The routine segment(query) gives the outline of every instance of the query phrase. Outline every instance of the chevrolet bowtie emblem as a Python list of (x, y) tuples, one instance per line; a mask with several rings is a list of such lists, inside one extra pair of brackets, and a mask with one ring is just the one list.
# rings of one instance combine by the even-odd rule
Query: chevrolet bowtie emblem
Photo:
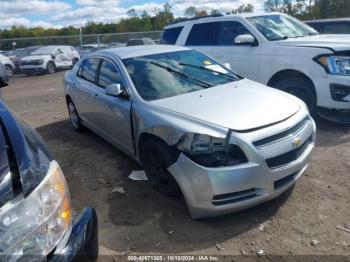
[(292, 143), (293, 147), (295, 147), (295, 148), (301, 145), (302, 141), (300, 138), (295, 138)]

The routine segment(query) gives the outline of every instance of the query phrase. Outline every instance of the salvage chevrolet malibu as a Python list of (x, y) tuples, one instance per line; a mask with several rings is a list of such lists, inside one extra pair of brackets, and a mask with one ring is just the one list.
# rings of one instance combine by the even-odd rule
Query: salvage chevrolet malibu
[[(0, 261), (70, 261), (74, 258), (80, 258), (88, 260), (96, 260), (98, 251), (97, 226), (96, 212), (91, 208), (86, 208), (80, 216), (73, 216), (70, 196), (64, 176), (60, 167), (46, 147), (43, 141), (37, 132), (16, 118), (4, 104), (0, 101), (0, 257)], [(0, 87), (7, 84), (7, 80), (3, 81), (2, 74), (0, 80)]]
[(200, 218), (224, 214), (253, 206), (276, 197), (293, 185), (307, 167), (315, 141), (315, 124), (303, 102), (296, 97), (240, 77), (216, 61), (196, 51), (182, 47), (153, 45), (138, 47), (125, 47), (97, 52), (80, 61), (72, 70), (66, 73), (64, 79), (67, 105), (72, 125), (77, 130), (82, 130), (86, 126), (141, 163), (152, 185), (163, 194), (173, 196), (182, 192), (193, 218)]

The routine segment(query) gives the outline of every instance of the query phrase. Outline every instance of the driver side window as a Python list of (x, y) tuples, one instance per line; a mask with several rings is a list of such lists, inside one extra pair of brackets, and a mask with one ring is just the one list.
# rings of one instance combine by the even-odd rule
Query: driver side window
[(236, 37), (240, 35), (251, 34), (241, 23), (234, 21), (227, 21), (221, 23), (218, 45), (234, 45), (234, 41)]
[(123, 86), (123, 82), (120, 74), (116, 67), (111, 61), (107, 60), (103, 60), (102, 64), (101, 65), (100, 71), (98, 79), (98, 85), (103, 88), (105, 88), (109, 85), (114, 84), (119, 84), (122, 86)]

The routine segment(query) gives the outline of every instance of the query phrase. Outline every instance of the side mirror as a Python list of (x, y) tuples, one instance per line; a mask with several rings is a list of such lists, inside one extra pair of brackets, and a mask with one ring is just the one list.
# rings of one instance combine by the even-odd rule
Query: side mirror
[(238, 35), (234, 40), (235, 45), (249, 45), (253, 46), (256, 45), (256, 41), (254, 37), (252, 35), (248, 34), (243, 34), (245, 35)]
[(232, 69), (230, 63), (224, 63), (224, 66), (229, 69), (231, 70)]
[(112, 85), (108, 85), (105, 89), (105, 93), (108, 95), (118, 97), (127, 97), (127, 95), (125, 91), (121, 85), (122, 84), (110, 84)]

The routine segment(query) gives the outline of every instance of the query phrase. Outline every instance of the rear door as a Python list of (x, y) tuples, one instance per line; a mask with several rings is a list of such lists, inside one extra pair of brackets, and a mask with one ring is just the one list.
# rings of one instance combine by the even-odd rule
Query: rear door
[(260, 47), (258, 42), (254, 45), (236, 45), (234, 41), (238, 35), (249, 34), (253, 35), (243, 24), (238, 21), (231, 20), (229, 21), (211, 22), (196, 24), (193, 25), (190, 31), (185, 45), (205, 53), (221, 62), (230, 64), (231, 68), (240, 75), (255, 80), (259, 80)]
[(97, 110), (95, 106), (96, 100), (95, 94), (98, 87), (96, 85), (97, 75), (97, 71), (99, 67), (101, 60), (100, 58), (88, 58), (82, 62), (81, 66), (77, 72), (75, 94), (75, 104), (79, 113), (80, 117), (90, 126), (95, 129), (97, 129), (96, 123), (97, 115)]

